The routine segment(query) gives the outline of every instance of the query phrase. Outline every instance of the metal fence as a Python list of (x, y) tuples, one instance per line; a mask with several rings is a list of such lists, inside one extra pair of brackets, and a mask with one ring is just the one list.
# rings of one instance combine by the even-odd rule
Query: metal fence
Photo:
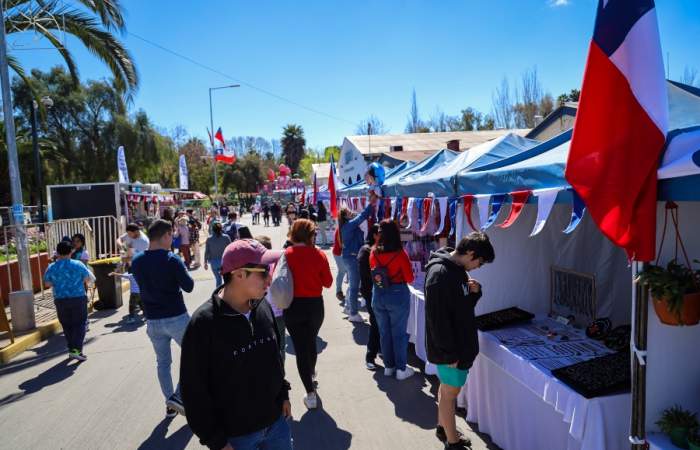
[[(28, 242), (28, 256), (33, 288), (35, 292), (39, 291), (43, 300), (47, 299), (42, 280), (43, 274), (53, 257), (56, 246), (64, 237), (71, 237), (79, 233), (85, 237), (85, 247), (91, 260), (119, 255), (119, 249), (117, 243), (121, 228), (118, 220), (113, 216), (100, 216), (75, 219), (58, 220), (53, 222), (25, 225)], [(8, 299), (7, 294), (21, 288), (19, 280), (19, 264), (14, 264), (18, 257), (14, 246), (15, 242), (16, 226), (3, 226), (1, 236), (4, 244), (0, 245), (0, 255), (4, 257), (6, 264), (3, 275), (7, 277), (3, 287), (2, 297)]]

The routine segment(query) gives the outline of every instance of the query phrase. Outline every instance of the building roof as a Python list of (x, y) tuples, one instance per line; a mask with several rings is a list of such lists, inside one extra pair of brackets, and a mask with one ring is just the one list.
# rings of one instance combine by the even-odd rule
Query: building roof
[(330, 163), (313, 163), (312, 166), (312, 171), (317, 174), (317, 178), (328, 178), (328, 177), (330, 173)]
[(447, 142), (453, 140), (459, 140), (460, 150), (466, 149), (501, 136), (509, 132), (523, 136), (528, 133), (530, 129), (522, 129), (508, 130), (500, 129), (498, 130), (467, 131), (425, 133), (390, 134), (382, 135), (372, 135), (371, 139), (366, 135), (345, 136), (345, 139), (363, 154), (390, 153), (392, 146), (403, 146), (403, 152), (421, 151), (433, 153), (437, 150), (447, 148)]

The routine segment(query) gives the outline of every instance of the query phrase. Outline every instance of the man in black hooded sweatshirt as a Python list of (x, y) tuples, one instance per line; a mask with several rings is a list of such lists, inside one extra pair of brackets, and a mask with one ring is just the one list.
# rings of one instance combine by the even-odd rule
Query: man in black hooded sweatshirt
[(268, 250), (261, 244), (251, 239), (238, 239), (226, 247), (222, 259), (222, 271), (224, 283), (193, 315), (185, 333), (182, 344), (180, 385), (188, 423), (203, 444), (213, 450), (250, 449), (292, 450), (291, 432), (287, 419), (292, 414), (288, 398), (289, 384), (285, 379), (278, 341), (283, 338), (275, 326), (273, 314), (268, 303), (262, 300), (270, 283), (269, 265), (279, 259), (281, 253)]
[(445, 247), (431, 254), (427, 269), (425, 284), (426, 314), (426, 347), (428, 360), (436, 365), (440, 381), (438, 411), (438, 422), (436, 435), (444, 444), (446, 449), (466, 449), (471, 445), (470, 441), (462, 436), (456, 429), (455, 410), (455, 402), (460, 390), (466, 381), (468, 371), (479, 351), (477, 331), (474, 310), (477, 302), (482, 295), (481, 286), (476, 280), (470, 278), (467, 273), (493, 261), (495, 257), (494, 250), (486, 233), (473, 232), (459, 242), (456, 249)]

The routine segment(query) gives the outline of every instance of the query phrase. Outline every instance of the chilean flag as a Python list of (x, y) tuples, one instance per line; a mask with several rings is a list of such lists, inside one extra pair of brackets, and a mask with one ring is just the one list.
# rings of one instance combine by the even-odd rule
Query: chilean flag
[(335, 166), (334, 162), (333, 155), (331, 155), (329, 176), (328, 181), (328, 188), (330, 196), (330, 201), (331, 217), (335, 219), (338, 217), (338, 209), (337, 202), (336, 185)]
[(612, 242), (625, 249), (629, 258), (639, 261), (648, 261), (654, 259), (655, 243), (657, 170), (660, 156), (664, 147), (668, 125), (668, 107), (662, 55), (654, 0), (599, 0), (593, 39), (590, 46), (566, 170), (566, 178), (584, 201), (595, 223)]
[(221, 128), (219, 127), (214, 136), (215, 140), (221, 143), (223, 148), (219, 148), (215, 149), (215, 159), (217, 162), (221, 162), (225, 164), (233, 164), (236, 160), (235, 151), (231, 151), (227, 149)]

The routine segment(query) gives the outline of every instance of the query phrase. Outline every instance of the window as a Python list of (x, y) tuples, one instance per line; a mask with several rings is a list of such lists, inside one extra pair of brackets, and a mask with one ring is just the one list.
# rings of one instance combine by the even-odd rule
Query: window
[(352, 151), (349, 150), (345, 152), (344, 161), (345, 159), (345, 164), (349, 164), (352, 162), (353, 156)]
[(357, 174), (356, 180), (358, 183), (361, 179), (361, 178), (360, 174)]
[(348, 180), (348, 185), (352, 184), (352, 177), (349, 177)]

